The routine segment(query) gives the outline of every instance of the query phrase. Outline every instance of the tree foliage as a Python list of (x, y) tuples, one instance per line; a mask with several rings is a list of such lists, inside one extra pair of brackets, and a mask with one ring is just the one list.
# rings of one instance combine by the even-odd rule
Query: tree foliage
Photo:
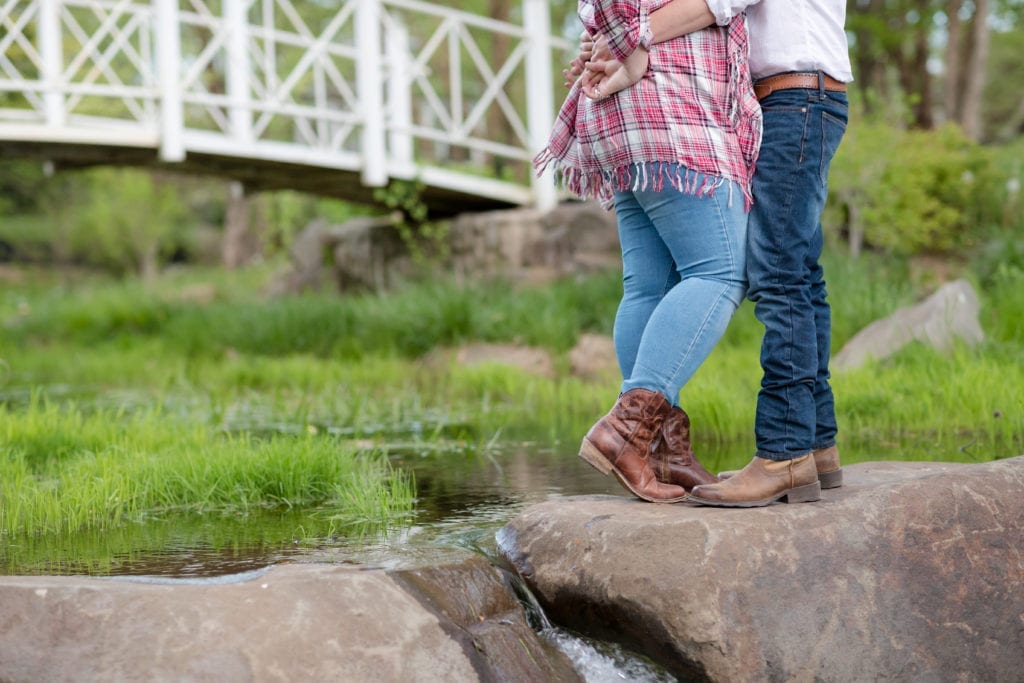
[(174, 235), (184, 226), (185, 206), (173, 182), (169, 178), (132, 169), (101, 168), (90, 171), (85, 182), (80, 186), (81, 196), (79, 208), (72, 220), (71, 248), (82, 260), (122, 273), (134, 272), (146, 278), (156, 275), (160, 259), (174, 243)]
[[(911, 124), (920, 128), (931, 128), (946, 122), (957, 122), (971, 139), (980, 140), (998, 135), (1003, 122), (985, 114), (990, 98), (1013, 100), (999, 105), (1003, 110), (1024, 112), (1024, 75), (1019, 68), (997, 71), (990, 69), (990, 52), (1005, 60), (1004, 50), (1013, 43), (1010, 37), (1020, 25), (1024, 4), (1021, 0), (849, 0), (847, 19), (858, 96), (869, 114), (877, 114), (889, 104), (909, 107)], [(990, 74), (999, 82), (998, 89), (985, 88)], [(1019, 34), (1015, 44), (1015, 66), (1020, 64)]]
[(1020, 164), (999, 149), (988, 148), (971, 141), (956, 124), (947, 124), (931, 130), (898, 128), (876, 120), (864, 120), (852, 125), (831, 166), (829, 208), (825, 222), (834, 237), (846, 237), (855, 256), (862, 246), (905, 255), (927, 252), (963, 253), (1000, 234), (1024, 228), (1019, 209)]

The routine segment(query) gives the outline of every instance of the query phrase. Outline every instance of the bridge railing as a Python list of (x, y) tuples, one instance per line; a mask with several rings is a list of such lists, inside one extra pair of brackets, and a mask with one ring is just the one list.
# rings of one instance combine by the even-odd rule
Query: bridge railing
[(427, 183), (523, 203), (550, 204), (555, 197), (548, 181), (537, 184), (529, 170), (529, 160), (543, 143), (554, 114), (553, 55), (570, 47), (550, 32), (548, 0), (523, 0), (519, 23), (496, 20), (417, 0), (346, 0), (324, 3), (295, 0), (0, 0), (0, 137), (155, 147), (166, 163), (181, 161), (190, 152), (360, 171), (364, 185), (380, 186), (392, 178), (418, 178)]

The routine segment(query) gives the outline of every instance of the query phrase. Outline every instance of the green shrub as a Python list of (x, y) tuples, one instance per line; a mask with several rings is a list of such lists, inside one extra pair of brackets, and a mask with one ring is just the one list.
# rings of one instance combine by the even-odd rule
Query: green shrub
[(886, 124), (871, 122), (853, 122), (832, 164), (830, 176), (831, 197), (828, 224), (845, 232), (854, 246), (863, 240), (864, 245), (903, 255), (927, 252), (951, 252), (974, 246), (988, 234), (997, 211), (993, 210), (1000, 178), (993, 170), (989, 152), (966, 138), (957, 126), (947, 125), (934, 130), (901, 130)]
[(74, 222), (73, 245), (76, 255), (84, 261), (120, 274), (134, 272), (151, 279), (155, 274), (161, 259), (174, 247), (175, 233), (183, 230), (185, 219), (184, 205), (177, 194), (176, 188), (170, 180), (132, 169), (101, 168), (90, 171), (84, 182), (79, 212)]

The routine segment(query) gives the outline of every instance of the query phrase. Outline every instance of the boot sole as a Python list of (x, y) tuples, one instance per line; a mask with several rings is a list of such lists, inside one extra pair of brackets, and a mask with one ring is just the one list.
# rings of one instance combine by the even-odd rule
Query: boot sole
[(841, 487), (843, 484), (843, 479), (842, 468), (826, 473), (819, 472), (818, 475), (821, 489), (829, 489)]
[(821, 486), (819, 482), (814, 483), (789, 489), (773, 497), (756, 501), (726, 501), (705, 499), (695, 496), (691, 493), (687, 498), (688, 501), (710, 506), (727, 507), (736, 507), (745, 508), (766, 506), (778, 500), (788, 503), (813, 502), (820, 499)]
[(578, 454), (580, 458), (604, 475), (613, 474), (618, 480), (622, 486), (638, 497), (646, 501), (656, 503), (671, 503), (680, 502), (686, 499), (686, 494), (675, 498), (661, 499), (653, 498), (636, 490), (613, 464), (592, 444), (584, 437)]
[[(818, 472), (820, 488), (823, 490), (837, 488), (843, 486), (843, 481), (842, 468), (826, 473)], [(717, 475), (721, 479), (727, 479), (736, 474), (739, 470), (723, 471)]]

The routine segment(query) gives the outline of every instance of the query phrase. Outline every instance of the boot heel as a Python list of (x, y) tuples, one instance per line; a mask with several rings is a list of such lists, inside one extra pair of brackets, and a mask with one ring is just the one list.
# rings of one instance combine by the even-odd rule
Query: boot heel
[(604, 475), (609, 475), (612, 471), (612, 464), (604, 457), (602, 453), (585, 438), (582, 442), (578, 455), (581, 458), (597, 470)]
[(841, 487), (843, 483), (842, 469), (840, 469), (825, 473), (819, 473), (819, 481), (821, 489), (828, 489)]
[(819, 500), (821, 487), (819, 482), (817, 481), (810, 484), (793, 488), (789, 490), (785, 497), (787, 503), (793, 503), (810, 502)]

